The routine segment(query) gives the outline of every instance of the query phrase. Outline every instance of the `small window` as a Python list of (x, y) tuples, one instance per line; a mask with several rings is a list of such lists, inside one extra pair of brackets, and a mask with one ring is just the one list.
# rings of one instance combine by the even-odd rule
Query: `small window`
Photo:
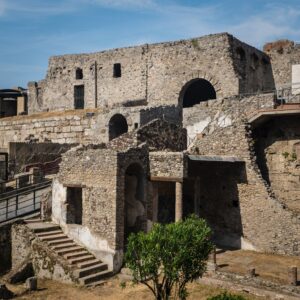
[(121, 77), (121, 64), (119, 63), (115, 63), (113, 67), (113, 77), (116, 78)]
[(81, 68), (77, 68), (76, 71), (76, 79), (83, 79), (83, 70)]
[(134, 128), (137, 129), (139, 125), (138, 123), (134, 123)]

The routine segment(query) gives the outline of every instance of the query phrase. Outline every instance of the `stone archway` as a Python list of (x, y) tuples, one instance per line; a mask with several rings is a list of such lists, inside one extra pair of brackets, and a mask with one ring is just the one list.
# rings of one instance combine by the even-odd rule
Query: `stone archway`
[(114, 114), (116, 115), (112, 116), (109, 122), (109, 140), (111, 140), (127, 132), (128, 132), (128, 124), (126, 119), (123, 115), (119, 114)]
[(125, 178), (125, 184), (124, 197), (125, 201), (124, 206), (124, 238), (125, 246), (128, 237), (131, 233), (135, 233), (143, 230), (146, 212), (145, 201), (145, 175), (143, 167), (137, 163), (133, 163), (126, 169)]
[(205, 101), (211, 99), (216, 99), (216, 91), (214, 87), (208, 80), (201, 78), (197, 78), (191, 80), (185, 84), (181, 91), (180, 96), (180, 102), (183, 108), (191, 107), (203, 101)]

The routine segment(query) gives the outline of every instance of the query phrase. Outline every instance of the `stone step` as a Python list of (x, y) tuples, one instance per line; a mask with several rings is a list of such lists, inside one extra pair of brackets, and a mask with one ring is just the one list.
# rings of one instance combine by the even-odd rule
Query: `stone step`
[(64, 258), (68, 260), (74, 258), (82, 257), (88, 255), (89, 253), (89, 252), (85, 250), (81, 250), (83, 251), (70, 253), (64, 255)]
[(93, 255), (89, 254), (85, 256), (83, 256), (78, 258), (68, 259), (69, 263), (73, 265), (74, 264), (90, 261), (95, 259), (95, 257)]
[(51, 246), (52, 250), (57, 251), (65, 249), (67, 249), (77, 246), (73, 240), (72, 243), (59, 244), (57, 245)]
[(74, 275), (80, 278), (90, 275), (107, 270), (108, 270), (108, 265), (104, 263), (100, 263), (93, 266), (88, 267), (81, 269), (79, 269), (74, 271)]
[(61, 234), (50, 236), (38, 237), (43, 241), (54, 241), (63, 239), (68, 238), (65, 234), (61, 233), (63, 234)]
[(44, 237), (60, 234), (64, 233), (63, 232), (62, 230), (56, 230), (47, 232), (36, 233), (36, 235), (39, 237)]
[(97, 280), (99, 281), (95, 281), (85, 285), (85, 287), (94, 287), (106, 284), (108, 282), (105, 280)]
[(60, 227), (57, 225), (52, 225), (54, 226), (41, 227), (43, 226), (35, 228), (32, 229), (34, 233), (39, 233), (52, 231), (56, 230), (60, 230)]
[(83, 285), (89, 284), (100, 280), (113, 274), (112, 271), (106, 270), (105, 271), (99, 272), (98, 273), (86, 276), (79, 279), (80, 284)]
[(96, 265), (102, 263), (102, 261), (98, 259), (92, 259), (94, 260), (85, 261), (87, 262), (77, 263), (78, 268), (82, 269), (93, 266), (94, 265)]
[(27, 222), (27, 224), (30, 223), (40, 223), (43, 221), (41, 219), (37, 218), (33, 219), (28, 219), (24, 220), (26, 224)]
[(50, 246), (54, 246), (63, 244), (68, 243), (73, 243), (74, 245), (74, 241), (73, 240), (69, 238), (64, 238), (66, 239), (61, 239), (52, 241), (48, 241), (48, 245)]
[(60, 255), (64, 255), (70, 253), (78, 252), (84, 250), (84, 248), (80, 246), (77, 246), (74, 242), (74, 246), (72, 247), (64, 248), (66, 249), (54, 250)]

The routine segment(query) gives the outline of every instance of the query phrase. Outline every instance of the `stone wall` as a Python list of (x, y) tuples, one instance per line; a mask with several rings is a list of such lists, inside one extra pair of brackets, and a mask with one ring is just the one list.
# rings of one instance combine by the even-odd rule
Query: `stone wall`
[(292, 41), (286, 40), (281, 40), (274, 42), (265, 44), (264, 48), (264, 52), (270, 56), (274, 78), (277, 89), (285, 85), (291, 86), (292, 80), (292, 65), (296, 64), (300, 64), (300, 46)]
[[(111, 107), (122, 104), (143, 102), (152, 105), (181, 104), (182, 91), (188, 82), (196, 78), (202, 78), (209, 81), (215, 88), (217, 97), (221, 97), (273, 89), (274, 85), (271, 71), (268, 56), (256, 49), (239, 41), (227, 33), (221, 33), (188, 40), (116, 49), (96, 53), (86, 54), (56, 56), (50, 58), (46, 78), (38, 83), (30, 82), (29, 87), (29, 113), (47, 110), (62, 110), (74, 108), (74, 86), (84, 85), (84, 99), (86, 108), (103, 107), (107, 106)], [(114, 64), (121, 64), (121, 77), (115, 77), (113, 73)], [(76, 79), (76, 69), (82, 69), (83, 79)]]
[[(146, 149), (141, 148), (133, 149), (123, 152), (119, 152), (109, 149), (82, 148), (73, 149), (63, 155), (63, 160), (60, 166), (60, 172), (57, 179), (54, 183), (53, 190), (53, 203), (52, 208), (53, 220), (61, 225), (65, 232), (71, 237), (83, 245), (98, 257), (108, 264), (112, 269), (116, 270), (121, 267), (124, 243), (124, 209), (125, 177), (127, 168), (132, 164), (137, 163), (141, 165), (144, 170), (145, 177), (148, 172), (148, 167)], [(66, 188), (75, 186), (81, 187), (83, 192), (82, 215), (82, 225), (68, 224), (66, 217), (67, 206), (66, 205)]]
[(121, 114), (126, 118), (129, 132), (139, 127), (156, 118), (163, 118), (168, 121), (176, 123), (180, 123), (181, 119), (180, 109), (174, 106), (164, 106), (162, 107), (123, 107), (112, 109), (80, 110), (76, 110), (64, 112), (56, 112), (42, 113), (26, 116), (20, 116), (1, 119), (0, 124), (0, 149), (9, 149), (9, 142), (51, 143), (68, 144), (99, 144), (108, 142), (109, 138), (109, 120), (116, 114)]
[(258, 160), (258, 164), (262, 172), (262, 176), (270, 185), (277, 199), (283, 202), (289, 208), (300, 212), (300, 143), (300, 133), (299, 116), (281, 117), (277, 116), (266, 122), (254, 130), (254, 137), (256, 142), (255, 147)]
[(158, 152), (150, 152), (149, 156), (150, 168), (150, 176), (153, 177), (165, 178), (166, 180), (170, 180), (175, 178), (183, 180), (183, 177), (186, 177), (184, 165), (184, 154), (181, 152), (172, 152), (160, 151)]
[(225, 128), (233, 125), (236, 121), (244, 118), (246, 119), (255, 114), (261, 109), (270, 109), (274, 107), (274, 96), (273, 92), (268, 94), (263, 94), (245, 97), (236, 97), (224, 98), (203, 102), (190, 108), (183, 108), (183, 127), (187, 129), (188, 143), (189, 145), (197, 136), (197, 134), (203, 134), (208, 135), (220, 128)]
[(241, 121), (235, 123), (230, 126), (216, 130), (211, 134), (196, 140), (190, 151), (193, 153), (208, 155), (225, 155), (236, 156), (245, 161), (246, 167), (246, 182), (237, 183), (237, 187), (242, 228), (242, 234), (240, 243), (242, 248), (254, 249), (267, 252), (283, 254), (296, 255), (300, 255), (300, 248), (299, 244), (300, 238), (299, 234), (300, 230), (300, 218), (296, 213), (284, 207), (280, 201), (272, 196), (269, 185), (263, 179), (260, 171), (256, 163), (256, 158), (254, 148), (254, 143), (250, 126)]
[(77, 282), (73, 273), (75, 271), (68, 265), (62, 257), (50, 250), (46, 243), (41, 242), (25, 224), (17, 224), (12, 227), (12, 259), (13, 263), (12, 267), (15, 271), (23, 263), (26, 261), (32, 261), (35, 276), (42, 279), (58, 279), (62, 282), (67, 283), (72, 283)]

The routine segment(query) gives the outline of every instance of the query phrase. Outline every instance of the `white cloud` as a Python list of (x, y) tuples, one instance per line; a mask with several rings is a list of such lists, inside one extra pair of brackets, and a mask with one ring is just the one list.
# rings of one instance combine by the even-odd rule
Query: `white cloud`
[(0, 0), (0, 16), (4, 14), (5, 12), (6, 7), (6, 3), (5, 0)]
[(138, 8), (147, 8), (156, 6), (156, 5), (155, 1), (151, 0), (85, 0), (83, 1), (88, 3), (95, 4), (96, 4), (108, 7), (125, 8), (133, 8), (131, 7)]

